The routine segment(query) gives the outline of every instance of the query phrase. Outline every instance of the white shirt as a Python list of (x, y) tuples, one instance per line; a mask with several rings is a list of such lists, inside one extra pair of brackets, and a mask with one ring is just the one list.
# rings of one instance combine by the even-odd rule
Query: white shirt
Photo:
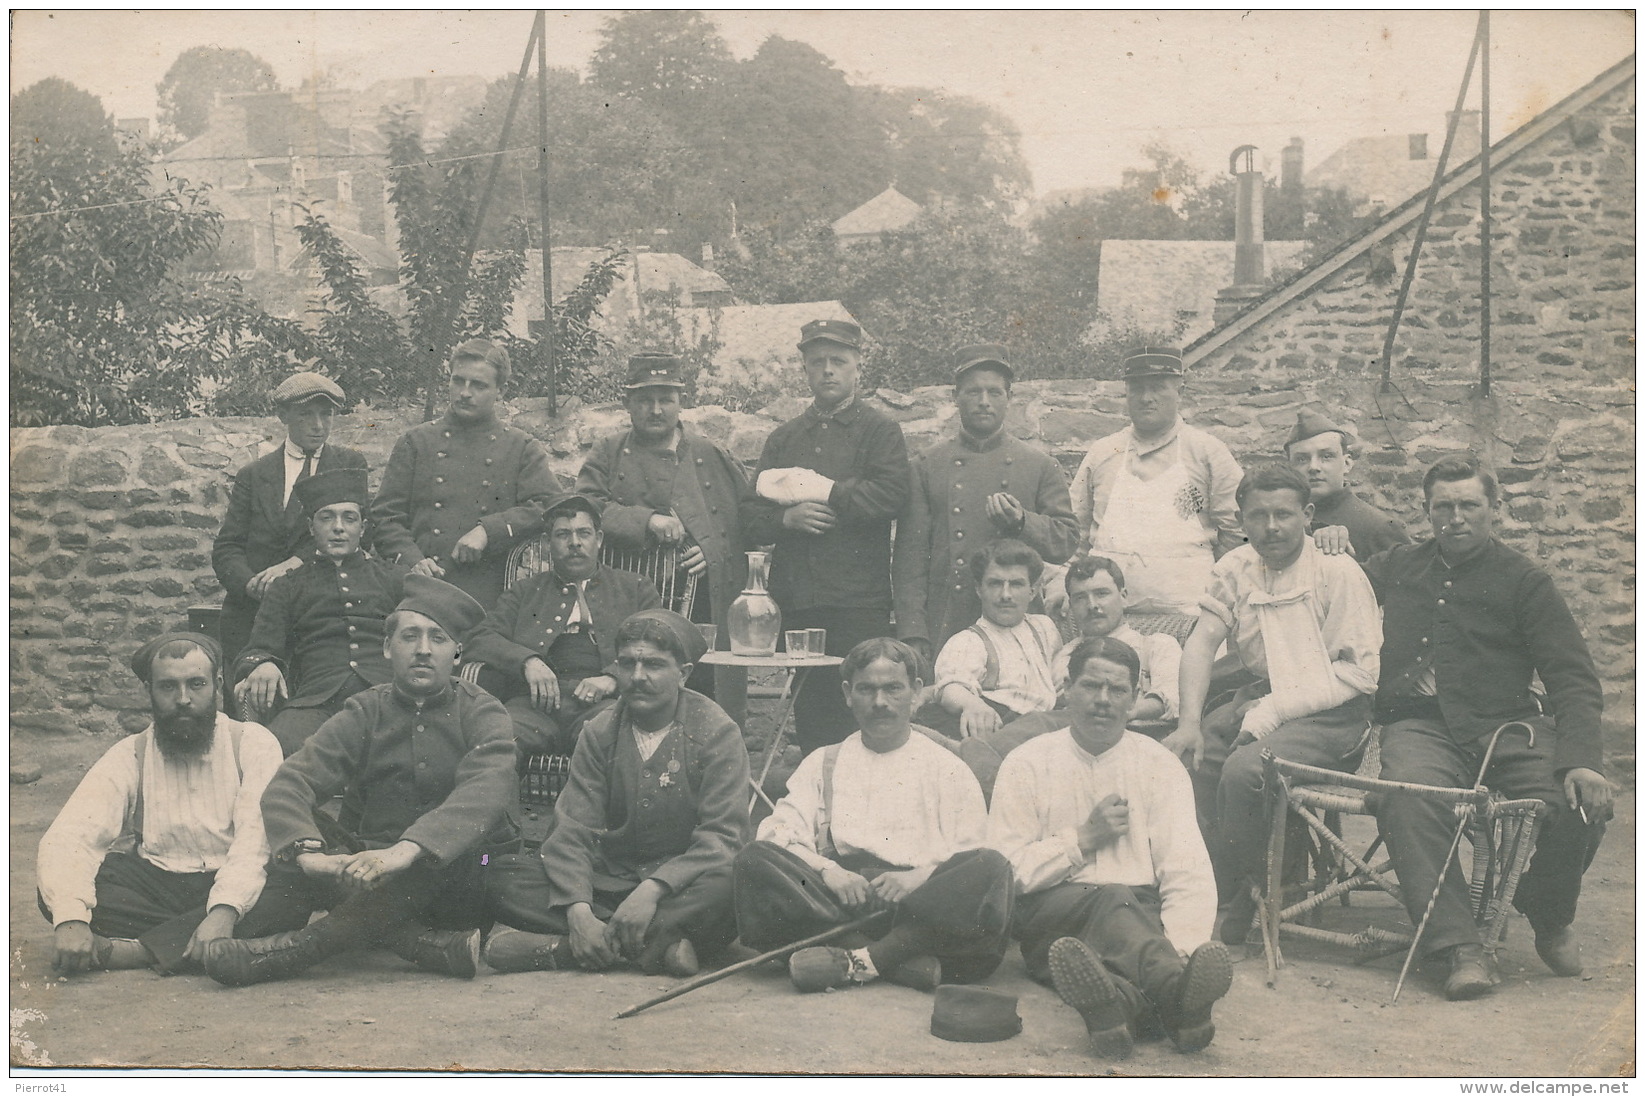
[[(295, 484), (303, 469), (305, 458), (303, 451), (298, 447), (294, 446), (288, 438), (283, 447), (285, 458), (285, 473), (283, 505), (288, 504)], [(325, 446), (316, 447), (311, 459), (310, 470), (311, 475), (318, 471), (318, 462)]]
[(644, 731), (636, 726), (631, 729), (642, 762), (649, 761), (669, 734), (681, 725), (676, 722), (672, 722), (655, 731)]
[[(1141, 634), (1127, 624), (1122, 623), (1107, 635), (1127, 644), (1137, 652), (1140, 665), (1138, 697), (1151, 696), (1160, 700), (1165, 707), (1160, 720), (1175, 720), (1178, 715), (1178, 683), (1182, 648), (1172, 636), (1162, 633)], [(1070, 655), (1083, 638), (1076, 638), (1057, 651), (1052, 663), (1054, 681), (1059, 695), (1067, 688)]]
[(934, 664), (935, 692), (939, 698), (947, 685), (955, 684), (1020, 714), (1049, 711), (1055, 707), (1057, 690), (1052, 675), (1052, 657), (1060, 637), (1054, 622), (1044, 615), (1028, 615), (1016, 625), (1006, 630), (982, 617), (975, 624), (988, 635), (997, 656), (998, 685), (991, 689), (983, 689), (989, 653), (984, 641), (968, 628), (954, 634), (943, 646)]
[(242, 722), (238, 771), (230, 731), (236, 722), (219, 712), (213, 744), (202, 757), (183, 762), (166, 759), (150, 735), (133, 735), (115, 744), (89, 770), (40, 841), (38, 855), (39, 888), (56, 926), (69, 921), (88, 921), (96, 904), (95, 879), (104, 858), (119, 838), (132, 838), (137, 795), (137, 743), (147, 742), (144, 764), (143, 835), (136, 854), (162, 870), (177, 873), (217, 872), (207, 906), (227, 905), (243, 915), (261, 896), (269, 853), (261, 808), (262, 791), (282, 762), (282, 752), (274, 736), (260, 724)]
[[(978, 781), (961, 759), (915, 731), (904, 745), (883, 754), (868, 749), (859, 731), (841, 742), (833, 774), (830, 834), (838, 854), (867, 853), (895, 866), (932, 869), (957, 853), (984, 846), (987, 823), (986, 807)], [(818, 851), (818, 822), (823, 800), (823, 766), (826, 748), (808, 754), (788, 781), (788, 791), (758, 828), (757, 838), (784, 847), (819, 870), (832, 863)]]
[[(1193, 792), (1187, 770), (1167, 748), (1138, 733), (1125, 732), (1114, 746), (1100, 755), (1086, 753), (1067, 728), (1033, 738), (1008, 754), (999, 769), (992, 798), (988, 843), (1009, 859), (1024, 894), (1067, 882), (1159, 887), (1165, 934), (1177, 950), (1188, 953), (1210, 938), (1216, 912), (1216, 889), (1210, 861), (1198, 827)], [(1087, 856), (1080, 849), (1077, 832), (1099, 801), (1116, 792), (1129, 806), (1129, 833)]]

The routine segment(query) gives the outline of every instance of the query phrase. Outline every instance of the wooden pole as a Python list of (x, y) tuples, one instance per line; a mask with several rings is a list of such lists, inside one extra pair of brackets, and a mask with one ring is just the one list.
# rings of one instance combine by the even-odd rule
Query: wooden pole
[(1491, 291), (1492, 231), (1490, 86), (1490, 13), (1488, 9), (1480, 12), (1481, 64), (1481, 170), (1480, 178), (1481, 208), (1480, 254), (1481, 258), (1480, 289), (1480, 379), (1482, 395), (1489, 396), (1491, 391), (1491, 325), (1492, 295)]
[(839, 937), (850, 931), (862, 929), (889, 911), (881, 910), (796, 942), (765, 952), (760, 955), (698, 977), (665, 993), (618, 1013), (613, 1019), (626, 1019), (654, 1006), (673, 999), (774, 958)]
[(542, 346), (547, 411), (551, 416), (557, 414), (556, 352), (554, 335), (551, 249), (550, 234), (548, 120), (548, 89), (546, 55), (546, 9), (537, 12), (538, 112), (539, 160), (539, 215), (541, 234), (544, 323)]

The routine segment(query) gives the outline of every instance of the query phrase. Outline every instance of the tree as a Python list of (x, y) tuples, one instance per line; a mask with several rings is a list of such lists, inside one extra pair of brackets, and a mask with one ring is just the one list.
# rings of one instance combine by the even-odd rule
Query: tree
[(278, 85), (273, 69), (266, 62), (244, 49), (226, 49), (214, 46), (197, 46), (185, 51), (177, 57), (157, 87), (159, 111), (157, 120), (160, 126), (184, 141), (198, 136), (207, 128), (210, 110), (218, 93), (242, 91), (275, 91)]
[(1007, 207), (1028, 195), (1032, 177), (1020, 150), (1020, 133), (1010, 119), (996, 109), (974, 99), (925, 88), (869, 88), (858, 89), (866, 111), (882, 134), (886, 149), (884, 182), (894, 182), (900, 191), (923, 204), (937, 198)]
[(629, 12), (607, 19), (600, 29), (600, 42), (590, 58), (590, 71), (594, 84), (613, 94), (633, 98), (670, 115), (691, 110), (695, 95), (719, 80), (734, 62), (729, 48), (715, 26), (701, 12), (686, 10), (646, 10)]
[(148, 150), (135, 143), (121, 143), (98, 99), (60, 80), (48, 78), (12, 98), (10, 247), (12, 416), (14, 425), (131, 423), (186, 411), (200, 400), (202, 373), (174, 359), (178, 331), (198, 310), (197, 294), (175, 274), (185, 258), (215, 245), (222, 218), (208, 206), (201, 188), (152, 175)]

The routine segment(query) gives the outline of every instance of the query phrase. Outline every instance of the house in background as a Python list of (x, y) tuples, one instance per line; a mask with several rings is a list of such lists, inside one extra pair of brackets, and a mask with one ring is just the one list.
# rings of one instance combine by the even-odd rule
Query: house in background
[[(1104, 240), (1100, 245), (1097, 278), (1097, 321), (1089, 334), (1093, 340), (1128, 330), (1172, 337), (1186, 344), (1212, 329), (1217, 295), (1235, 279), (1235, 241)], [(1305, 241), (1268, 241), (1264, 244), (1265, 268), (1271, 277), (1282, 277), (1296, 269), (1309, 244)]]
[(912, 224), (925, 208), (891, 186), (883, 192), (832, 222), (831, 228), (836, 239), (843, 244), (877, 242), (882, 233), (900, 231)]
[[(1431, 184), (1437, 161), (1445, 140), (1445, 128), (1435, 133), (1389, 134), (1354, 138), (1304, 174), (1307, 186), (1343, 189), (1358, 200), (1355, 213), (1361, 216), (1383, 209), (1392, 209)], [(1469, 161), (1481, 151), (1480, 115), (1477, 110), (1463, 110), (1448, 165), (1453, 168)]]

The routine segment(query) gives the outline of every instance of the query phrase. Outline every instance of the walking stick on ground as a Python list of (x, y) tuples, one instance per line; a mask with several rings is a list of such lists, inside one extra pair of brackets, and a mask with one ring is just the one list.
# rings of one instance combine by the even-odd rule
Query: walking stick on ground
[[(1460, 818), (1449, 849), (1441, 864), (1438, 879), (1416, 930), (1396, 984), (1390, 1004), (1396, 1003), (1437, 901), (1461, 840), (1473, 818), (1476, 807), (1470, 803)], [(1535, 738), (1534, 727), (1522, 721), (1511, 721), (1502, 725), (1493, 733), (1483, 757), (1474, 788), (1476, 792), (1484, 793), (1484, 782), (1493, 753), (1501, 734), (1510, 727), (1523, 727), (1529, 735), (1528, 746), (1534, 746)]]
[(825, 942), (855, 930), (863, 929), (887, 911), (881, 910), (790, 944), (772, 950), (695, 978), (665, 993), (618, 1013), (613, 1019), (629, 1018), (651, 1007), (673, 999), (769, 960), (800, 949)]

